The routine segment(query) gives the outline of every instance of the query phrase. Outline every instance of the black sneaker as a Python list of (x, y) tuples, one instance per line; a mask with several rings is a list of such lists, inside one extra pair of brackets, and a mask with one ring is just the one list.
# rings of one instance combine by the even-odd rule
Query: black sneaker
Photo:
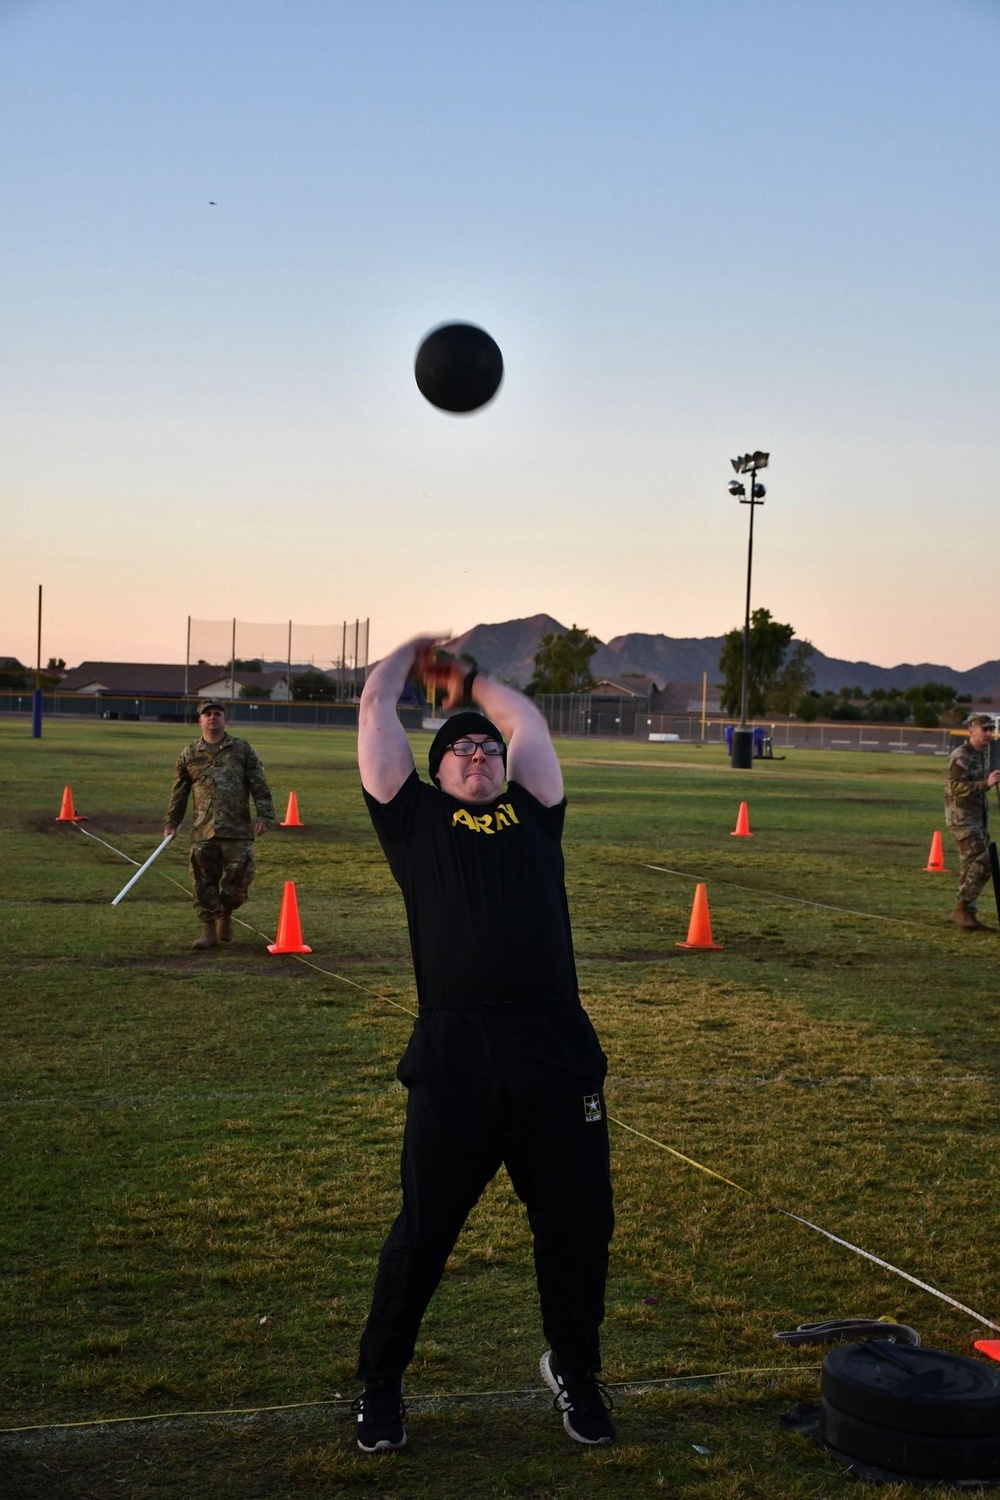
[(397, 1380), (367, 1384), (362, 1395), (353, 1402), (351, 1409), (357, 1413), (357, 1445), (365, 1453), (379, 1453), (401, 1449), (406, 1443), (406, 1435), (403, 1423), (405, 1412), (401, 1391), (401, 1382)]
[(617, 1433), (607, 1413), (614, 1408), (610, 1395), (591, 1372), (565, 1381), (558, 1368), (556, 1355), (549, 1349), (540, 1360), (540, 1372), (546, 1383), (555, 1394), (554, 1407), (562, 1413), (565, 1428), (570, 1437), (579, 1442), (592, 1445), (611, 1443)]

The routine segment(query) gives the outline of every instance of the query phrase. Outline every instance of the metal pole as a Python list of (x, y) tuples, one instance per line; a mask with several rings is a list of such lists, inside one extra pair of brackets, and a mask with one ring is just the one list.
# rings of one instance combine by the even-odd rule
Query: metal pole
[(38, 588), (37, 650), (36, 655), (36, 679), (33, 697), (32, 722), (32, 738), (40, 738), (42, 734), (42, 719), (43, 701), (41, 677), (42, 600), (42, 584)]
[[(187, 632), (186, 653), (184, 683), (184, 696), (186, 700), (189, 694), (190, 643), (191, 637), (191, 615), (187, 616)], [(185, 702), (185, 718), (186, 716), (186, 701)]]
[(745, 729), (747, 724), (748, 683), (750, 640), (751, 578), (752, 573), (753, 529), (755, 504), (754, 495), (756, 468), (752, 467), (750, 471), (749, 499), (750, 513), (746, 598), (745, 613), (740, 727)]
[(232, 636), (231, 659), (230, 667), (231, 669), (231, 704), (235, 704), (236, 694), (235, 676), (236, 670), (236, 618), (234, 617), (232, 621)]

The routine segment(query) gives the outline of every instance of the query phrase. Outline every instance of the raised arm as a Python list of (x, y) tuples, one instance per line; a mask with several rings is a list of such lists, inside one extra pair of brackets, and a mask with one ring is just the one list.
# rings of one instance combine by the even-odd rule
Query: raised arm
[(563, 800), (564, 792), (562, 773), (545, 718), (533, 702), (518, 690), (477, 671), (471, 690), (471, 698), (503, 732), (508, 745), (508, 778), (516, 781), (530, 792), (545, 806), (554, 806)]
[(526, 788), (545, 806), (554, 806), (563, 800), (564, 792), (561, 770), (545, 719), (533, 702), (518, 690), (494, 679), (478, 669), (474, 671), (462, 661), (437, 653), (426, 652), (421, 667), (426, 680), (432, 680), (447, 692), (443, 706), (449, 710), (467, 697), (501, 729), (508, 746), (507, 776)]
[(369, 676), (362, 693), (359, 714), (358, 760), (362, 783), (366, 791), (380, 803), (389, 803), (414, 770), (414, 760), (405, 732), (397, 714), (396, 707), (409, 675), (418, 665), (432, 644), (430, 638), (422, 637), (405, 643), (379, 662)]

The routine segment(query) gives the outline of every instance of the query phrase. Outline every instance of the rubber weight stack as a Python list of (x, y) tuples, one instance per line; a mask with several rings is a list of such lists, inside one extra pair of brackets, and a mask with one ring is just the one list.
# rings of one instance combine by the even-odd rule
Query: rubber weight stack
[(878, 1340), (842, 1346), (827, 1354), (822, 1369), (820, 1432), (828, 1446), (846, 1455), (903, 1475), (928, 1479), (989, 1481), (1000, 1477), (1000, 1369), (945, 1351)]

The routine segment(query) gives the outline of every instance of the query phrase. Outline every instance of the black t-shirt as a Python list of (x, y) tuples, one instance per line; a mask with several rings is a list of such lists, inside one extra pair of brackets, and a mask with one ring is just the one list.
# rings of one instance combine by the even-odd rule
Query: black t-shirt
[(415, 770), (389, 804), (383, 804), (364, 792), (374, 827), (405, 902), (420, 1009), (467, 1007), (529, 1008), (579, 1004), (561, 846), (566, 801), (548, 809), (516, 781), (489, 804), (464, 804), (421, 780)]

